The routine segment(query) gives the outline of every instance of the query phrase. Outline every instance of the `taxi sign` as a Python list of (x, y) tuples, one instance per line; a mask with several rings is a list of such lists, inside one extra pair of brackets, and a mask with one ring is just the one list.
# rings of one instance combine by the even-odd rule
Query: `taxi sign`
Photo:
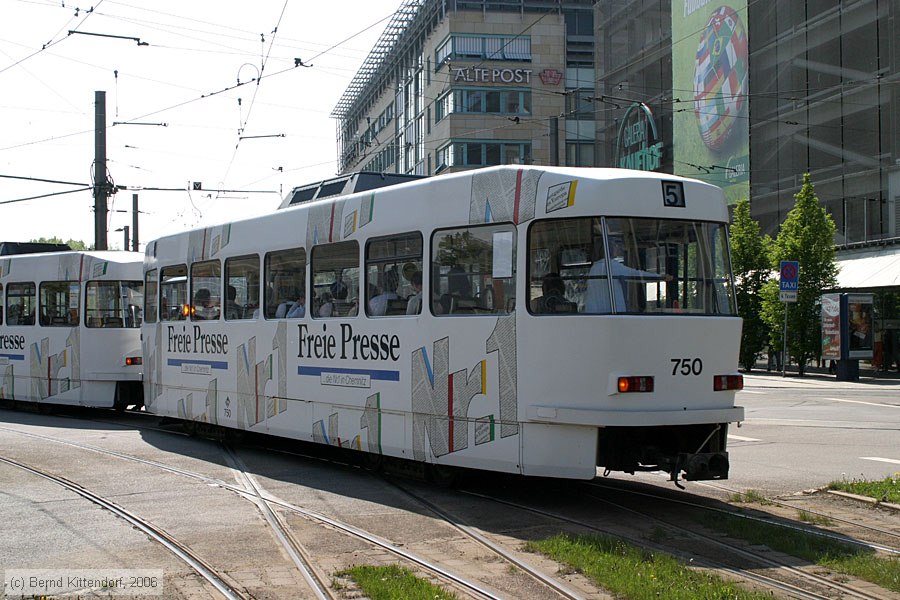
[(779, 298), (781, 302), (796, 302), (799, 285), (799, 261), (781, 261), (780, 265)]

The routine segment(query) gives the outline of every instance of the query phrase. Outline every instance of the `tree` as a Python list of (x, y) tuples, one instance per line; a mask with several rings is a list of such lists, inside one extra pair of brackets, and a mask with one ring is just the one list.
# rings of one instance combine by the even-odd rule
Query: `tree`
[(72, 239), (65, 241), (58, 237), (47, 238), (41, 237), (41, 238), (30, 240), (30, 242), (39, 243), (53, 243), (57, 244), (64, 243), (74, 250), (89, 250), (95, 247), (92, 245), (88, 246), (85, 242)]
[(730, 232), (730, 243), (739, 316), (743, 318), (743, 325), (739, 358), (740, 365), (747, 371), (752, 370), (757, 357), (768, 341), (770, 329), (762, 317), (762, 303), (761, 292), (764, 285), (771, 277), (770, 248), (772, 241), (769, 236), (763, 236), (758, 222), (751, 218), (749, 200), (741, 199), (735, 207)]
[[(795, 206), (788, 214), (772, 247), (771, 255), (773, 268), (778, 268), (781, 261), (790, 260), (799, 261), (799, 276), (797, 302), (787, 303), (788, 341), (788, 355), (796, 361), (800, 375), (804, 374), (806, 364), (821, 353), (821, 333), (819, 299), (823, 291), (837, 287), (837, 270), (834, 241), (835, 227), (833, 219), (820, 205), (808, 172), (800, 190), (795, 196)], [(785, 308), (769, 289), (763, 296), (763, 317), (772, 329), (771, 342), (781, 341)]]

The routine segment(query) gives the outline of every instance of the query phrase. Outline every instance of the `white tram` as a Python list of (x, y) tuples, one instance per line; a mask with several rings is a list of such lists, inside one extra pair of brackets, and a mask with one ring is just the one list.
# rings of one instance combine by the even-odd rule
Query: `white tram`
[(6, 256), (0, 259), (0, 400), (38, 403), (122, 408), (142, 403), (140, 328), (143, 300), (142, 257), (139, 253), (117, 252), (70, 251)]
[(466, 467), (531, 475), (590, 479), (601, 471), (666, 470), (676, 480), (727, 478), (726, 426), (743, 418), (743, 409), (734, 405), (735, 391), (743, 386), (737, 368), (741, 323), (736, 312), (727, 240), (728, 213), (720, 189), (700, 182), (666, 175), (626, 170), (505, 166), (429, 178), (367, 192), (299, 204), (268, 215), (161, 238), (148, 244), (145, 260), (144, 381), (147, 410), (163, 415), (423, 462), (433, 466)]

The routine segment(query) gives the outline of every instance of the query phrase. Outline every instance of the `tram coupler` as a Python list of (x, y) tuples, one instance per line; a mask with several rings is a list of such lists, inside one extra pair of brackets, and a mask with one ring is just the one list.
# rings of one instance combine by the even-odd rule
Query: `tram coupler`
[(695, 481), (724, 479), (728, 477), (729, 465), (728, 452), (712, 452), (710, 453), (698, 453), (694, 454), (680, 453), (672, 470), (672, 480), (677, 482), (677, 474), (684, 470), (684, 481)]

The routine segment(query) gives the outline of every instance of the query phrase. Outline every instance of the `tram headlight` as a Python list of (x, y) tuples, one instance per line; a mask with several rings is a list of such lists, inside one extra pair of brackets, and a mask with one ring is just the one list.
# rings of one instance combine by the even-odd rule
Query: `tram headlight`
[(718, 375), (714, 376), (714, 391), (739, 390), (743, 389), (743, 376), (739, 374), (731, 374), (727, 375)]
[(617, 378), (617, 389), (619, 393), (648, 392), (653, 392), (654, 388), (654, 378), (651, 376), (622, 376)]

